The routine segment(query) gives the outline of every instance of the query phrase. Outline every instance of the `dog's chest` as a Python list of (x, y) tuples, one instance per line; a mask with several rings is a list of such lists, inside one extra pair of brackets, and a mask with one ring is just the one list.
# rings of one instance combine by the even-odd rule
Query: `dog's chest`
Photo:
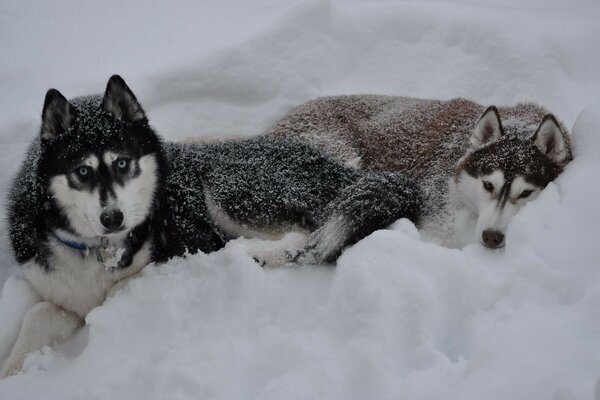
[(50, 270), (46, 271), (34, 262), (27, 264), (25, 270), (26, 277), (39, 293), (43, 299), (58, 305), (83, 317), (92, 309), (100, 305), (105, 301), (108, 290), (118, 282), (140, 271), (150, 260), (150, 245), (147, 243), (137, 252), (130, 267), (122, 269), (108, 270), (105, 265), (97, 261), (97, 256), (92, 252), (84, 258), (80, 252), (60, 245), (54, 247), (48, 259)]

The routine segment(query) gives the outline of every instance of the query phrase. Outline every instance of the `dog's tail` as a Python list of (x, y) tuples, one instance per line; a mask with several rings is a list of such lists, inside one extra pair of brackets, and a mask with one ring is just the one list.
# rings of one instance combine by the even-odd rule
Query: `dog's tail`
[(371, 171), (364, 173), (352, 184), (344, 188), (336, 198), (328, 205), (323, 214), (322, 223), (318, 229), (313, 232), (305, 250), (296, 257), (296, 261), (309, 263), (332, 262), (340, 255), (344, 247), (355, 243), (376, 230), (384, 228), (399, 218), (407, 218), (416, 223), (421, 213), (422, 205), (422, 195), (418, 186), (410, 179), (400, 173)]

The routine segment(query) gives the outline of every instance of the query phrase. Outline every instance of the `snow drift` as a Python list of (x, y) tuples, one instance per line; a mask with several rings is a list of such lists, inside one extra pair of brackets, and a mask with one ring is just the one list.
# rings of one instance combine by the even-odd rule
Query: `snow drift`
[[(508, 230), (506, 249), (491, 252), (474, 243), (458, 251), (423, 242), (412, 224), (403, 220), (347, 249), (336, 266), (261, 269), (246, 253), (247, 246), (271, 246), (255, 240), (235, 240), (218, 253), (196, 255), (145, 269), (143, 275), (88, 315), (86, 327), (68, 343), (30, 355), (23, 374), (0, 382), (0, 398), (93, 399), (249, 399), (592, 399), (600, 371), (600, 282), (597, 199), (600, 194), (600, 105), (585, 106), (597, 102), (600, 84), (596, 68), (600, 60), (599, 25), (600, 7), (591, 1), (522, 4), (422, 2), (305, 2), (290, 7), (265, 0), (249, 6), (239, 0), (211, 5), (181, 2), (169, 9), (132, 2), (124, 7), (123, 17), (84, 4), (65, 10), (26, 3), (6, 4), (12, 18), (3, 17), (2, 45), (14, 56), (2, 62), (0, 140), (5, 153), (0, 180), (4, 192), (36, 127), (45, 88), (55, 85), (70, 97), (102, 89), (102, 82), (113, 73), (124, 73), (158, 131), (171, 140), (194, 135), (255, 134), (265, 130), (290, 107), (318, 95), (362, 92), (441, 98), (464, 96), (484, 104), (505, 104), (536, 100), (560, 116), (572, 130), (575, 159), (555, 182), (515, 217)], [(74, 57), (61, 49), (64, 58), (54, 56), (71, 21), (83, 14), (94, 23), (112, 21), (124, 43), (92, 41), (97, 50)], [(83, 35), (68, 36), (67, 45), (84, 46), (99, 34), (82, 30)], [(3, 235), (0, 260), (7, 267), (14, 265)], [(32, 32), (19, 48), (15, 44), (25, 24)], [(160, 29), (173, 32), (175, 45), (155, 33)], [(125, 24), (127, 13), (140, 9), (144, 16)], [(194, 14), (203, 15), (206, 27), (192, 25)], [(35, 8), (39, 6), (51, 16), (40, 20)], [(37, 36), (44, 36), (43, 50), (38, 58)], [(0, 282), (15, 269), (2, 268)], [(96, 60), (94, 53), (115, 57)], [(148, 20), (162, 21), (156, 29)], [(155, 46), (140, 44), (151, 38)]]

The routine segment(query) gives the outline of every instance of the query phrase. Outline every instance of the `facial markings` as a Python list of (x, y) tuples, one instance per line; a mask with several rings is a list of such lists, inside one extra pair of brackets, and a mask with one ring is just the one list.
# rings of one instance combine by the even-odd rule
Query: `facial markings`
[(512, 182), (505, 179), (504, 173), (501, 171), (496, 171), (491, 174), (481, 177), (480, 179), (482, 183), (483, 190), (489, 194), (496, 204), (496, 208), (502, 211), (510, 197)]
[(101, 231), (96, 220), (97, 209), (99, 208), (98, 195), (97, 190), (93, 189), (89, 190), (82, 190), (72, 187), (70, 180), (70, 174), (58, 175), (52, 178), (49, 183), (49, 191), (56, 202), (59, 206), (61, 211), (68, 221), (71, 228), (78, 234), (82, 236), (89, 237), (98, 235)]
[(138, 160), (125, 153), (117, 153), (108, 151), (103, 154), (103, 160), (106, 166), (108, 166), (112, 173), (116, 183), (123, 186), (126, 180), (137, 177), (140, 172), (139, 164)]
[(510, 197), (510, 201), (514, 204), (522, 200), (528, 201), (536, 197), (539, 192), (540, 188), (533, 184), (527, 182), (524, 177), (519, 175), (513, 181), (511, 186)]
[(491, 194), (492, 198), (497, 201), (497, 206), (499, 209), (503, 209), (508, 201), (515, 204), (522, 200), (529, 200), (535, 197), (534, 195), (539, 191), (539, 187), (526, 181), (524, 177), (520, 175), (511, 180), (505, 182), (498, 176), (493, 176), (497, 173), (495, 173), (481, 178), (483, 188), (487, 192)]
[(109, 167), (104, 163), (102, 163), (99, 168), (98, 178), (99, 194), (99, 202), (102, 207), (106, 207), (111, 201), (110, 198), (115, 199), (116, 195), (113, 186), (113, 178), (112, 173)]
[(125, 217), (124, 221), (124, 225), (129, 227), (134, 226), (142, 221), (147, 215), (153, 203), (155, 196), (156, 186), (158, 178), (158, 165), (155, 155), (152, 153), (143, 156), (138, 160), (133, 161), (135, 172), (132, 168), (132, 174), (126, 185), (116, 185), (115, 188), (117, 203), (114, 205), (122, 211)]
[(99, 159), (94, 155), (89, 155), (74, 167), (71, 172), (66, 174), (68, 184), (72, 189), (81, 190), (85, 188), (91, 189), (93, 186), (93, 182), (99, 166)]
[(504, 175), (502, 171), (496, 171), (491, 174), (481, 177), (482, 186), (485, 191), (491, 194), (493, 198), (497, 198), (504, 184)]
[(510, 191), (510, 187), (512, 182), (508, 181), (509, 182), (505, 182), (501, 189), (498, 197), (498, 201), (497, 206), (500, 210), (504, 209), (506, 202), (508, 199)]
[(139, 175), (139, 168), (138, 161), (126, 153), (121, 153), (110, 151), (105, 151), (102, 156), (102, 163), (100, 167), (100, 203), (102, 207), (115, 206), (119, 203), (118, 192), (117, 187), (124, 187), (128, 181)]

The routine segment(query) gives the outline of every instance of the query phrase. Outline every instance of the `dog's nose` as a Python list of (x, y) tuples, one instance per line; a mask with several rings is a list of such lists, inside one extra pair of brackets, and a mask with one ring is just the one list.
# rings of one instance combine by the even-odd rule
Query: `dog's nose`
[(102, 224), (106, 229), (110, 231), (114, 231), (121, 227), (124, 218), (123, 214), (121, 210), (116, 209), (116, 210), (105, 211), (101, 213), (100, 218)]
[(485, 230), (482, 234), (482, 240), (485, 246), (492, 248), (496, 248), (504, 246), (504, 234), (498, 231), (490, 230)]

